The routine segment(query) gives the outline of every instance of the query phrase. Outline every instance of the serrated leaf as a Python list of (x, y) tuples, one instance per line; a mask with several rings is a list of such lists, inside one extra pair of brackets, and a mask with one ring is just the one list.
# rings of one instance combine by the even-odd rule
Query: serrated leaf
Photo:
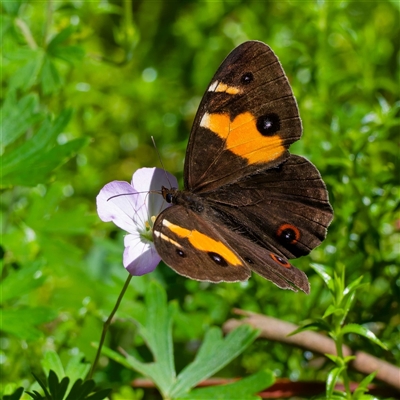
[(223, 339), (221, 329), (215, 327), (210, 329), (206, 334), (203, 343), (198, 352), (194, 361), (182, 370), (178, 376), (174, 385), (169, 394), (173, 397), (178, 397), (183, 395), (201, 381), (213, 375), (244, 351), (255, 339), (258, 335), (258, 331), (247, 325), (241, 325), (232, 331)]
[(43, 264), (39, 261), (32, 263), (32, 265), (28, 267), (24, 267), (16, 271), (12, 270), (8, 276), (3, 280), (2, 284), (2, 288), (1, 305), (8, 301), (12, 299), (20, 297), (26, 294), (43, 285), (46, 277), (42, 275), (40, 269)]
[(236, 382), (223, 385), (197, 389), (193, 390), (181, 397), (177, 397), (176, 400), (190, 399), (197, 400), (195, 399), (226, 400), (233, 400), (237, 399), (244, 400), (254, 400), (260, 398), (255, 394), (271, 386), (275, 381), (273, 373), (267, 369), (256, 373), (248, 377), (241, 379)]
[(374, 343), (378, 345), (384, 349), (387, 350), (387, 349), (386, 345), (379, 340), (375, 335), (375, 334), (368, 329), (360, 325), (356, 324), (348, 324), (341, 329), (341, 334), (343, 335), (349, 333), (355, 333), (362, 336), (367, 338)]

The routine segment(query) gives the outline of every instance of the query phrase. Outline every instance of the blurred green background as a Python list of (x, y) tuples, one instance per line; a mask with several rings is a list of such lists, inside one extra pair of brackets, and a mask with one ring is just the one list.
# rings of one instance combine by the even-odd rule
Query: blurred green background
[[(54, 348), (65, 362), (71, 355), (80, 353), (92, 362), (96, 350), (89, 343), (99, 340), (103, 321), (111, 311), (127, 275), (122, 263), (124, 232), (98, 219), (94, 200), (102, 186), (113, 180), (129, 180), (136, 168), (161, 166), (150, 137), (154, 136), (165, 167), (182, 182), (183, 159), (191, 125), (202, 95), (223, 58), (237, 45), (252, 38), (269, 44), (282, 62), (296, 96), (304, 126), (303, 139), (292, 146), (291, 152), (306, 156), (317, 166), (327, 184), (335, 214), (326, 241), (309, 256), (293, 262), (309, 275), (312, 289), (310, 296), (281, 290), (256, 275), (245, 283), (212, 285), (184, 279), (162, 264), (149, 276), (134, 277), (107, 338), (107, 346), (138, 353), (146, 360), (152, 359), (136, 332), (133, 320), (144, 320), (143, 294), (149, 281), (156, 278), (179, 305), (174, 335), (178, 371), (192, 359), (205, 331), (212, 325), (221, 325), (230, 317), (233, 306), (269, 315), (298, 324), (309, 317), (320, 318), (331, 300), (323, 283), (308, 265), (316, 261), (339, 273), (345, 269), (348, 283), (363, 274), (366, 283), (348, 320), (369, 327), (389, 348), (388, 352), (353, 334), (347, 344), (393, 363), (400, 364), (399, 255), (400, 224), (398, 191), (399, 175), (399, 1), (279, 1), (134, 1), (2, 1), (2, 178), (1, 185), (3, 312), (0, 352), (3, 390), (32, 382), (31, 370), (40, 371), (40, 360), (46, 350)], [(280, 378), (325, 380), (329, 364), (302, 350), (267, 341), (258, 341), (219, 374), (228, 377), (245, 376), (267, 366)], [(103, 357), (95, 377), (100, 386), (114, 388), (117, 395), (138, 375)], [(153, 398), (153, 391), (143, 398)]]

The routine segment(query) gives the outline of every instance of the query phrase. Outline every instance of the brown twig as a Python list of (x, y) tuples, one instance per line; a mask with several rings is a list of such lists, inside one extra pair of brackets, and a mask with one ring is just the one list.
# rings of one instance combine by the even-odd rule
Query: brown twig
[[(316, 332), (310, 331), (301, 332), (292, 336), (287, 336), (292, 332), (299, 327), (297, 325), (290, 323), (271, 317), (235, 309), (234, 313), (247, 317), (243, 320), (231, 319), (226, 322), (223, 327), (224, 332), (228, 333), (241, 324), (248, 324), (256, 328), (261, 330), (259, 337), (293, 345), (315, 352), (322, 354), (336, 354), (335, 344), (332, 339)], [(352, 368), (364, 374), (369, 374), (377, 370), (376, 378), (381, 381), (399, 390), (400, 390), (400, 368), (364, 352), (358, 351), (353, 354), (352, 350), (347, 346), (343, 346), (343, 353), (345, 356), (354, 355), (356, 358), (349, 364)]]

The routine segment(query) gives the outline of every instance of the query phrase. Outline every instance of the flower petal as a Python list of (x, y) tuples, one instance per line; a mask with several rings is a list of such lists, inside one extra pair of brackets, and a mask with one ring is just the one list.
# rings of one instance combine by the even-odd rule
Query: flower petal
[(97, 211), (100, 218), (105, 222), (113, 221), (117, 226), (126, 231), (132, 233), (137, 230), (138, 222), (135, 218), (136, 214), (136, 206), (138, 194), (136, 190), (127, 182), (119, 181), (113, 181), (102, 188), (96, 199), (97, 205)]
[(132, 181), (132, 185), (139, 194), (137, 207), (144, 205), (149, 217), (156, 216), (164, 209), (169, 206), (160, 194), (162, 186), (169, 188), (173, 187), (177, 188), (178, 184), (175, 177), (164, 170), (159, 168), (141, 168), (133, 174)]
[(123, 259), (123, 263), (125, 267), (131, 275), (138, 276), (152, 272), (157, 266), (161, 259), (152, 243), (135, 235), (127, 235), (125, 238), (125, 249)]

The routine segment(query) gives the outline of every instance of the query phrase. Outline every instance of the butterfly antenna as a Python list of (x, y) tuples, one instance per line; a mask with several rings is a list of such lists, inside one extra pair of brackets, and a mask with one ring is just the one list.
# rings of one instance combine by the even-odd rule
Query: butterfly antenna
[(170, 188), (172, 188), (172, 186), (165, 168), (163, 162), (161, 158), (161, 156), (156, 145), (155, 140), (153, 136), (151, 136), (151, 139), (152, 141), (157, 154), (161, 165), (163, 170), (164, 170), (165, 176), (167, 181), (168, 181)]

